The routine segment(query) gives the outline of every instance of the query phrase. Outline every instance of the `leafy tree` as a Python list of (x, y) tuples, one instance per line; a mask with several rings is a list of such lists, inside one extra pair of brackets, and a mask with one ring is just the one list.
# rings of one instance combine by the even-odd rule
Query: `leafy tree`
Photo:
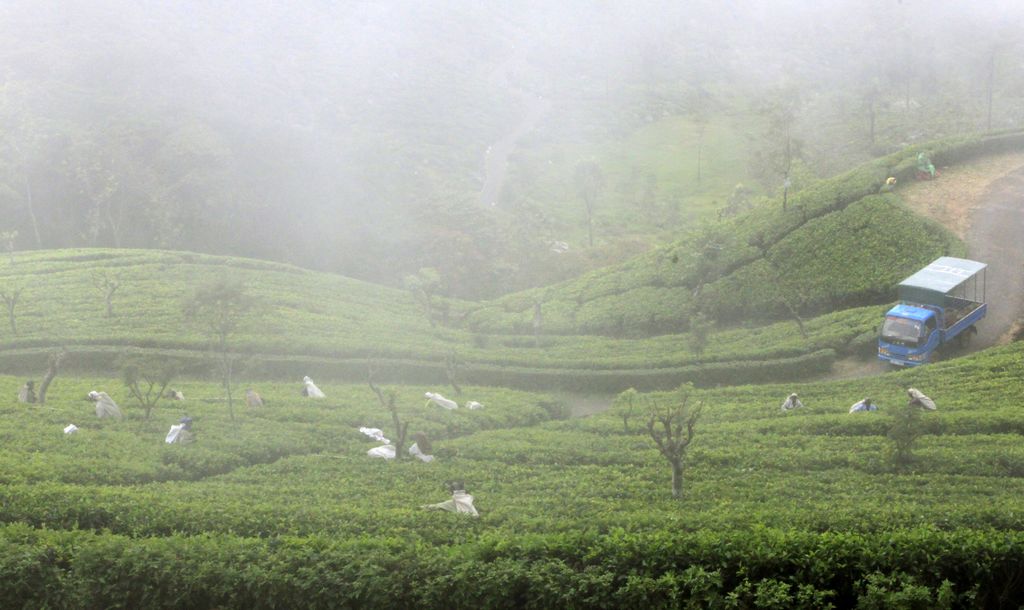
[(222, 384), (227, 394), (230, 418), (234, 420), (233, 397), (232, 389), (236, 355), (230, 351), (230, 340), (240, 325), (255, 309), (255, 299), (248, 292), (243, 284), (226, 278), (222, 278), (205, 284), (197, 288), (193, 296), (183, 306), (185, 316), (208, 334), (217, 357), (217, 363), (220, 369)]
[(416, 302), (420, 304), (428, 321), (433, 328), (436, 324), (433, 313), (433, 296), (441, 287), (441, 278), (436, 268), (426, 267), (421, 269), (415, 274), (406, 275), (403, 283), (405, 288), (410, 292)]
[(891, 443), (889, 456), (897, 470), (907, 468), (913, 461), (913, 450), (919, 437), (924, 433), (921, 421), (921, 410), (917, 406), (907, 405), (893, 412), (894, 422), (886, 434)]
[(708, 344), (710, 335), (714, 329), (714, 320), (702, 312), (697, 312), (691, 317), (689, 326), (690, 336), (689, 346), (692, 353), (699, 358), (704, 352)]
[(593, 235), (593, 219), (596, 203), (605, 185), (605, 180), (603, 172), (598, 164), (593, 161), (582, 161), (576, 165), (574, 179), (577, 194), (584, 203), (587, 217), (588, 243), (591, 248), (594, 244)]
[(802, 156), (802, 143), (795, 135), (795, 129), (801, 102), (799, 91), (794, 85), (778, 88), (761, 98), (757, 111), (764, 120), (766, 127), (762, 136), (756, 143), (751, 156), (752, 172), (763, 186), (770, 192), (774, 192), (780, 182), (783, 187), (783, 209), (786, 208), (788, 191), (793, 160)]
[(165, 395), (165, 391), (168, 386), (181, 371), (181, 363), (172, 359), (141, 356), (123, 358), (121, 370), (122, 380), (130, 395), (140, 403), (144, 410), (145, 418), (149, 420), (152, 410)]
[(694, 391), (691, 384), (686, 384), (679, 389), (676, 401), (663, 407), (652, 399), (647, 424), (647, 432), (671, 466), (672, 472), (672, 496), (679, 499), (682, 495), (683, 464), (686, 453), (694, 437), (696, 425), (703, 408), (703, 402), (692, 403)]

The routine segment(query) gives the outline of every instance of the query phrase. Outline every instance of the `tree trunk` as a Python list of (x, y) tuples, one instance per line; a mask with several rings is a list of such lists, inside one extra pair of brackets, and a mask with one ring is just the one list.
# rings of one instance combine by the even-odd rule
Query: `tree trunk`
[(51, 353), (49, 357), (48, 370), (41, 383), (38, 394), (38, 404), (45, 404), (46, 396), (49, 385), (58, 373), (60, 365), (67, 354), (66, 350), (58, 353)]
[(682, 496), (683, 473), (681, 460), (671, 460), (672, 470), (672, 492), (673, 498), (681, 498)]
[(26, 199), (28, 207), (28, 210), (34, 233), (37, 248), (41, 249), (42, 247), (41, 237), (36, 216), (34, 209), (34, 204), (30, 180), (27, 174), (24, 177), (24, 181), (26, 192)]

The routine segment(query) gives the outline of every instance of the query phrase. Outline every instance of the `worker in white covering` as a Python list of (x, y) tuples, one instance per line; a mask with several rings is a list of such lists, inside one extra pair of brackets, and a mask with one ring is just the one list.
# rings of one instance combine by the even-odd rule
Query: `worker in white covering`
[(264, 403), (260, 395), (255, 391), (251, 388), (247, 388), (245, 392), (245, 402), (248, 407), (260, 407), (264, 405)]
[(166, 393), (166, 397), (172, 400), (179, 401), (184, 401), (185, 397), (181, 391), (171, 388)]
[(396, 455), (396, 450), (394, 445), (390, 444), (386, 444), (370, 449), (366, 454), (371, 457), (375, 457), (387, 459), (394, 459)]
[(95, 402), (95, 408), (97, 417), (102, 418), (112, 417), (118, 419), (122, 418), (122, 413), (117, 405), (106, 392), (91, 391), (87, 396)]
[(378, 428), (360, 427), (358, 431), (376, 441), (386, 443), (391, 443), (384, 435), (383, 431)]
[(433, 403), (441, 407), (449, 410), (453, 410), (459, 408), (456, 402), (446, 398), (439, 393), (427, 392), (425, 394), (425, 398), (427, 398), (427, 404)]
[(409, 454), (424, 462), (430, 463), (435, 459), (433, 455), (432, 444), (426, 434), (422, 432), (418, 432), (412, 435), (414, 442), (408, 449)]
[(443, 510), (456, 513), (465, 514), (475, 517), (480, 517), (473, 504), (474, 498), (465, 491), (465, 484), (461, 481), (450, 481), (446, 483), (446, 487), (452, 494), (452, 499), (439, 503), (420, 506), (421, 508), (431, 510)]
[(318, 388), (309, 376), (305, 376), (303, 380), (304, 384), (302, 391), (302, 396), (313, 398), (325, 398), (325, 394)]
[(936, 410), (936, 406), (933, 400), (915, 388), (908, 388), (907, 391), (909, 397), (908, 406), (917, 406), (925, 410), (934, 411)]
[(780, 407), (783, 412), (787, 412), (798, 408), (802, 408), (803, 406), (802, 402), (799, 399), (797, 393), (791, 393)]
[(169, 444), (187, 444), (195, 441), (192, 429), (193, 418), (186, 416), (180, 419), (178, 424), (172, 425), (164, 441)]
[(467, 409), (474, 410), (480, 409), (484, 406), (482, 404), (476, 401), (470, 401), (465, 405)]
[(873, 404), (870, 398), (864, 398), (851, 406), (848, 413), (875, 411), (877, 411), (877, 406)]

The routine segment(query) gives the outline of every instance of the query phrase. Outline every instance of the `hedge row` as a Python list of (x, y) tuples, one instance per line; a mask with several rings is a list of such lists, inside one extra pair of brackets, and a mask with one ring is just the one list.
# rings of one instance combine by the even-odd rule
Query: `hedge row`
[(514, 539), (498, 536), (461, 546), (435, 547), (395, 539), (334, 540), (320, 537), (253, 539), (224, 535), (130, 539), (119, 535), (37, 530), (16, 524), (0, 529), (0, 606), (7, 608), (289, 608), (301, 602), (303, 608), (421, 607), (480, 608), (633, 607), (742, 608), (910, 608), (1015, 607), (1024, 599), (1024, 533), (966, 530), (944, 532), (929, 528), (870, 534), (787, 532), (766, 529), (713, 534), (663, 532), (648, 534), (618, 532), (550, 535)]
[[(678, 367), (637, 369), (579, 369), (538, 368), (469, 364), (458, 372), (459, 383), (546, 391), (619, 392), (631, 387), (644, 391), (672, 389), (687, 381), (703, 387), (727, 384), (764, 383), (803, 379), (829, 371), (837, 356), (836, 349), (827, 348), (796, 356), (761, 360), (742, 360), (704, 363)], [(244, 368), (244, 376), (251, 378), (280, 379), (299, 379), (305, 375), (331, 380), (364, 381), (370, 364), (377, 366), (376, 379), (382, 383), (434, 384), (447, 382), (445, 363), (390, 359), (371, 360), (362, 358), (331, 360), (295, 356), (252, 358)], [(83, 373), (104, 374), (116, 368), (116, 361), (124, 351), (122, 347), (69, 346), (70, 353), (63, 366), (65, 370)], [(9, 374), (37, 375), (46, 368), (47, 350), (17, 350), (0, 353), (0, 368)], [(193, 360), (197, 369), (206, 359), (201, 352), (169, 352), (135, 349), (132, 353), (160, 353)]]

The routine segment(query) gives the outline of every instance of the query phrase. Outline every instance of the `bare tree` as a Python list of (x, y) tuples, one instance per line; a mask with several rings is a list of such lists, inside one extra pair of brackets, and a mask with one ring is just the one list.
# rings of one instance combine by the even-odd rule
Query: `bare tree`
[(682, 496), (683, 464), (686, 452), (695, 434), (695, 427), (703, 408), (703, 401), (694, 406), (689, 403), (692, 397), (692, 387), (688, 385), (681, 388), (679, 402), (663, 407), (652, 401), (651, 411), (647, 423), (647, 431), (661, 453), (672, 466), (672, 494), (675, 499)]
[(385, 391), (376, 385), (375, 377), (379, 367), (374, 363), (370, 363), (367, 376), (368, 385), (377, 397), (382, 407), (390, 413), (395, 430), (394, 438), (393, 442), (395, 447), (395, 459), (402, 459), (404, 446), (406, 441), (408, 422), (401, 421), (396, 404), (397, 396), (396, 392), (391, 389)]
[(593, 161), (582, 161), (575, 168), (575, 183), (577, 192), (584, 204), (587, 216), (588, 243), (591, 248), (594, 244), (593, 233), (593, 219), (596, 202), (605, 184), (604, 175), (599, 165)]
[(10, 288), (0, 291), (0, 298), (2, 298), (7, 308), (9, 323), (11, 329), (12, 335), (17, 336), (17, 327), (15, 313), (15, 309), (21, 296), (23, 288)]
[(462, 390), (460, 386), (457, 382), (458, 373), (462, 366), (462, 363), (459, 359), (455, 350), (450, 350), (445, 357), (445, 370), (448, 381), (456, 394), (461, 396)]
[(60, 351), (51, 352), (48, 356), (48, 369), (41, 382), (38, 394), (38, 404), (45, 404), (47, 391), (51, 383), (58, 373), (61, 365), (68, 354), (66, 348), (61, 348)]
[(9, 255), (9, 261), (12, 266), (15, 262), (14, 254), (15, 250), (15, 241), (18, 235), (18, 230), (10, 231), (0, 232), (0, 241), (4, 242)]
[(114, 294), (121, 285), (121, 280), (112, 275), (106, 271), (101, 271), (93, 274), (92, 279), (94, 287), (100, 292), (104, 299), (106, 307), (106, 317), (110, 318), (114, 316), (112, 301)]
[(618, 394), (612, 405), (617, 408), (619, 414), (623, 422), (624, 431), (627, 435), (631, 432), (629, 422), (634, 413), (636, 405), (639, 399), (639, 393), (632, 387)]

